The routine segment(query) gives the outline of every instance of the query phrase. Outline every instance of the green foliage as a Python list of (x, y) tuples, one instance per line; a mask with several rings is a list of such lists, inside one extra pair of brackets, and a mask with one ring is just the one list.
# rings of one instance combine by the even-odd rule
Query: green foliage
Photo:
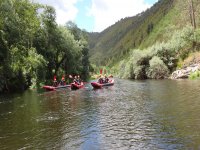
[(146, 74), (145, 69), (146, 71), (146, 66), (148, 66), (149, 60), (151, 57), (148, 51), (134, 50), (129, 60), (127, 61), (128, 60), (121, 61), (120, 66), (119, 72), (119, 76), (123, 78), (127, 78), (142, 79), (146, 79)]
[[(126, 18), (122, 19), (100, 33), (89, 33), (89, 39), (90, 53), (91, 57), (90, 58), (91, 62), (96, 64), (99, 65), (109, 65), (111, 66), (116, 63), (120, 61), (123, 57), (128, 55), (130, 49), (132, 49), (139, 48), (145, 41), (149, 40), (149, 41), (146, 47), (151, 45), (156, 41), (160, 40), (157, 33), (156, 34), (154, 39), (148, 37), (150, 36), (156, 32), (159, 28), (157, 25), (168, 13), (170, 11), (173, 9), (173, 3), (175, 3), (171, 0), (160, 0), (151, 8), (133, 17)], [(166, 24), (162, 27), (167, 28)], [(166, 32), (163, 28), (162, 32)], [(159, 30), (159, 34), (163, 34), (160, 32)], [(169, 18), (169, 22), (171, 21)]]
[(131, 69), (131, 65), (130, 67), (131, 63), (130, 61), (126, 62), (125, 61), (121, 61), (120, 66), (120, 70), (121, 70), (119, 74), (119, 77), (124, 78), (131, 78), (131, 73), (130, 75)]
[(44, 25), (37, 34), (36, 37), (34, 44), (37, 48), (37, 51), (44, 56), (47, 61), (49, 62), (46, 69), (46, 77), (47, 81), (45, 82), (48, 82), (48, 80), (52, 79), (53, 75), (58, 75), (58, 77), (60, 77), (65, 74), (80, 74), (83, 79), (88, 78), (89, 72), (88, 68), (89, 68), (88, 54), (87, 51), (88, 51), (87, 46), (87, 38), (85, 35), (84, 31), (80, 30), (75, 24), (71, 22), (66, 24), (66, 26), (58, 26), (55, 21), (55, 10), (51, 7), (45, 7), (44, 13), (42, 15), (42, 20), (43, 20), (42, 24)]
[[(134, 69), (134, 75), (135, 79), (140, 80), (148, 78), (146, 77), (145, 66), (143, 65), (139, 66), (136, 66)], [(133, 76), (133, 75), (132, 74), (132, 76)]]
[(85, 32), (77, 28), (76, 25), (68, 27), (66, 26), (58, 26), (56, 22), (56, 15), (54, 7), (41, 5), (27, 0), (17, 1), (19, 0), (1, 0), (0, 3), (0, 70), (0, 92), (9, 91), (24, 90), (30, 86), (34, 87), (42, 82), (42, 83), (49, 82), (55, 73), (59, 77), (65, 74), (83, 74), (83, 76), (87, 78), (89, 73), (88, 68), (89, 64), (88, 57), (87, 38)]
[(149, 63), (150, 65), (148, 69), (147, 74), (148, 78), (155, 79), (162, 79), (166, 77), (167, 76), (168, 76), (169, 71), (166, 65), (165, 64), (158, 56), (154, 56), (150, 61)]
[(189, 75), (189, 79), (200, 79), (200, 71), (196, 71), (194, 72)]
[[(193, 48), (193, 42), (192, 42), (194, 34), (198, 35), (198, 30), (196, 31), (192, 30), (191, 27), (187, 26), (181, 30), (176, 31), (167, 42), (156, 43), (152, 46), (148, 48), (143, 50), (137, 49), (132, 50), (129, 57), (124, 59), (121, 64), (121, 66), (119, 70), (118, 68), (119, 74), (119, 76), (124, 78), (143, 79), (149, 78), (158, 79), (168, 76), (168, 74), (176, 68), (178, 64), (181, 65), (179, 62), (185, 58), (189, 54), (189, 50), (187, 50)], [(199, 40), (196, 40), (196, 41), (197, 46), (200, 42)], [(128, 63), (123, 63), (126, 62)]]
[(131, 63), (132, 61), (131, 68), (131, 77), (135, 79), (144, 79), (148, 78), (146, 76), (146, 71), (145, 73), (146, 67), (147, 67), (152, 56), (151, 55), (148, 51), (134, 50), (132, 54)]
[(11, 47), (10, 51), (11, 57), (11, 68), (14, 72), (18, 72), (20, 69), (24, 75), (35, 71), (39, 66), (46, 65), (46, 61), (44, 60), (43, 56), (40, 55), (35, 52), (37, 51), (33, 48), (27, 49), (24, 48), (26, 47), (21, 46), (20, 48), (16, 47)]
[(84, 49), (83, 47), (82, 55), (83, 53), (82, 62), (83, 67), (82, 72), (82, 79), (87, 80), (89, 77), (89, 65), (90, 67), (89, 58), (89, 49), (85, 47)]
[(7, 1), (3, 0), (0, 3), (0, 28), (1, 34), (0, 38), (1, 44), (0, 48), (1, 50), (0, 55), (1, 61), (0, 65), (1, 69), (1, 76), (2, 82), (0, 92), (5, 90), (10, 91), (18, 89), (25, 90), (31, 83), (31, 78), (35, 75), (35, 71), (39, 64), (41, 64), (44, 60), (42, 56), (38, 55), (34, 48), (32, 47), (33, 43), (34, 34), (35, 34), (40, 25), (39, 20), (37, 13), (38, 8), (37, 5), (31, 3), (27, 0), (20, 1), (10, 0)]
[[(114, 68), (118, 73), (120, 77), (127, 78), (134, 78), (140, 79), (149, 77), (147, 74), (150, 64), (150, 60), (155, 56), (159, 57), (159, 58), (164, 64), (171, 73), (177, 66), (182, 68), (183, 64), (181, 63), (184, 59), (188, 57), (191, 52), (198, 51), (200, 50), (200, 32), (199, 28), (200, 18), (199, 16), (200, 12), (200, 4), (197, 0), (193, 0), (197, 25), (196, 31), (191, 25), (191, 19), (189, 7), (187, 1), (179, 0), (160, 0), (151, 8), (144, 12), (133, 17), (126, 18), (122, 19), (102, 32), (100, 33), (89, 33), (89, 43), (91, 51), (90, 52), (91, 57), (90, 58), (91, 62), (96, 64), (98, 66), (103, 65), (107, 65)], [(142, 52), (135, 52), (140, 51)]]
[(153, 30), (153, 23), (149, 23), (147, 27), (147, 34), (150, 34)]

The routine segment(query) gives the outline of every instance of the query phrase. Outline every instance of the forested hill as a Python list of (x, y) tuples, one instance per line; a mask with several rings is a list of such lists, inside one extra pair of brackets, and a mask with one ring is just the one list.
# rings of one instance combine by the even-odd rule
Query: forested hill
[(120, 77), (124, 78), (139, 79), (145, 79), (150, 78), (157, 79), (169, 77), (172, 72), (177, 69), (192, 64), (200, 62), (200, 5), (199, 0), (161, 0), (149, 9), (133, 17), (122, 19), (102, 32), (100, 33), (89, 33), (90, 57), (91, 62), (99, 66), (107, 66), (111, 67), (114, 73)]
[[(126, 54), (129, 54), (130, 49), (136, 49), (138, 48), (143, 49), (148, 47), (159, 41), (167, 40), (166, 35), (168, 31), (172, 32), (182, 28), (187, 25), (191, 24), (190, 4), (191, 1), (185, 0), (160, 0), (149, 9), (135, 16), (122, 19), (106, 29), (100, 33), (89, 33), (90, 57), (91, 62), (97, 65), (108, 65), (112, 66), (117, 62), (123, 57), (126, 57)], [(193, 0), (195, 10), (194, 10), (197, 18), (196, 21), (198, 26), (199, 0)]]
[(107, 64), (112, 59), (121, 57), (125, 54), (131, 49), (129, 48), (135, 48), (141, 45), (141, 43), (145, 41), (148, 37), (148, 36), (161, 19), (167, 14), (172, 7), (173, 5), (173, 0), (160, 0), (149, 9), (133, 17), (130, 17), (122, 19), (100, 33), (89, 33), (89, 39), (90, 49), (91, 61), (96, 64)]

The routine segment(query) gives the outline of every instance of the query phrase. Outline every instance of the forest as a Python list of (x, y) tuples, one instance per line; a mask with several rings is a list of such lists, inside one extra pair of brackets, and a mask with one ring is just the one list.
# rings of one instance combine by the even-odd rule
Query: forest
[(78, 28), (76, 24), (72, 22), (68, 22), (64, 25), (58, 25), (56, 22), (56, 13), (53, 7), (32, 2), (28, 0), (1, 0), (0, 3), (0, 93), (18, 91), (22, 91), (32, 86), (33, 87), (39, 86), (42, 84), (51, 84), (54, 75), (57, 75), (58, 80), (62, 76), (74, 75), (78, 74), (81, 75), (82, 79), (87, 79), (89, 75), (89, 65), (90, 67), (88, 51), (89, 51), (86, 32)]

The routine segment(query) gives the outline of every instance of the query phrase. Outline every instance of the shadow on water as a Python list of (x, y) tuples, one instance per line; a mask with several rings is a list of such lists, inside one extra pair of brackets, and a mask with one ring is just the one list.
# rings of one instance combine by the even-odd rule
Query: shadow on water
[(200, 120), (199, 116), (200, 112), (200, 103), (199, 99), (200, 95), (200, 82), (187, 80), (174, 81), (168, 80), (161, 80), (157, 81), (153, 80), (140, 81), (136, 81), (116, 79), (115, 86), (94, 90), (89, 83), (85, 88), (71, 92), (70, 88), (61, 90), (48, 92), (40, 91), (33, 91), (29, 90), (22, 94), (6, 95), (0, 97), (0, 149), (200, 149), (200, 136), (198, 132), (200, 129)]

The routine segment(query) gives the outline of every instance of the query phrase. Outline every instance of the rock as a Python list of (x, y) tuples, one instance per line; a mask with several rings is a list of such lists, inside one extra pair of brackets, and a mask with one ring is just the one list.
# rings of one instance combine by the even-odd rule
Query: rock
[(182, 69), (177, 70), (172, 73), (170, 77), (170, 79), (183, 79), (188, 78), (190, 74), (196, 71), (200, 71), (200, 63), (198, 64), (191, 64), (190, 66), (186, 67), (185, 67)]

